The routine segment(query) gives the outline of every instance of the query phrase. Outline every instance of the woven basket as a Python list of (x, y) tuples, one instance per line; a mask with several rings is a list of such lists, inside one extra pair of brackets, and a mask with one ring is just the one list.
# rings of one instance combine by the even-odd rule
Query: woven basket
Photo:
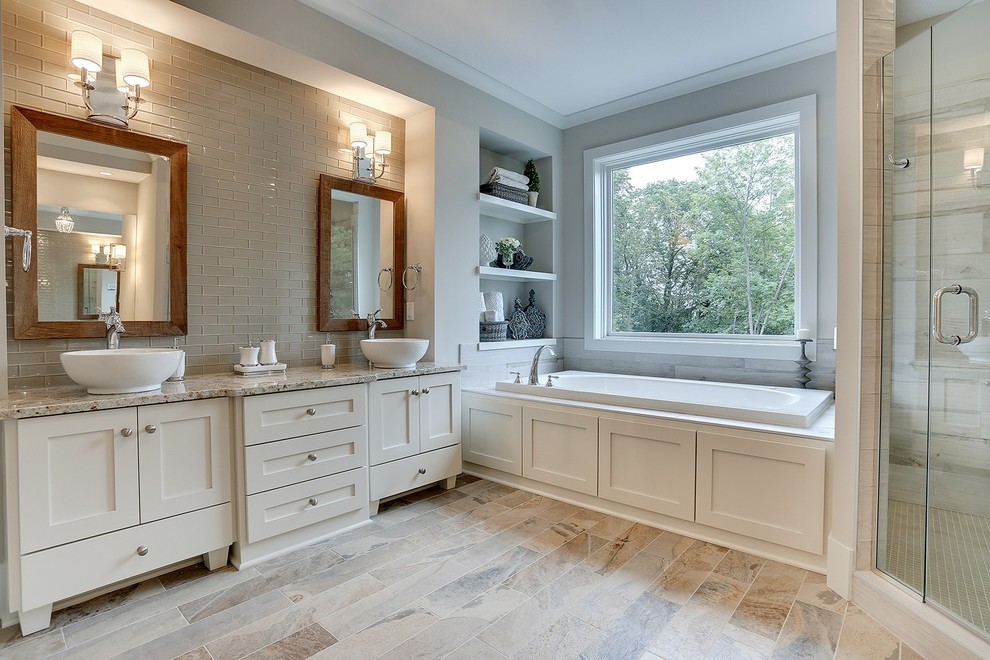
[(522, 204), (528, 204), (528, 191), (497, 183), (483, 184), (479, 187), (481, 192), (487, 194), (503, 199)]
[(492, 342), (505, 341), (507, 338), (507, 331), (509, 323), (506, 321), (498, 321), (494, 322), (480, 322), (480, 342)]

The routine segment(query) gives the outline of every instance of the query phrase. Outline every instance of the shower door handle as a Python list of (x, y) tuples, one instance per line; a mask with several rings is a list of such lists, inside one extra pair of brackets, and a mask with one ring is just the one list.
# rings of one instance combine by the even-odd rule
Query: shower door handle
[[(940, 343), (952, 345), (957, 345), (970, 342), (976, 338), (979, 328), (978, 312), (979, 306), (979, 298), (977, 293), (974, 289), (957, 284), (942, 287), (935, 291), (932, 301), (932, 335)], [(969, 298), (969, 316), (968, 331), (965, 336), (953, 335), (947, 337), (941, 333), (942, 299), (946, 293), (955, 295), (966, 294)]]

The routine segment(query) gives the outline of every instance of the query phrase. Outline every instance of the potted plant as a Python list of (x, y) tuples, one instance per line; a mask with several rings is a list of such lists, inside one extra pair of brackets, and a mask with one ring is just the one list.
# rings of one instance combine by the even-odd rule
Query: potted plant
[(513, 237), (503, 237), (497, 241), (495, 245), (499, 258), (500, 265), (505, 268), (511, 268), (516, 254), (521, 252), (521, 244), (519, 240)]
[(528, 191), (528, 205), (535, 207), (537, 203), (538, 195), (540, 191), (540, 178), (534, 160), (530, 158), (525, 165), (524, 171), (524, 175), (529, 178)]

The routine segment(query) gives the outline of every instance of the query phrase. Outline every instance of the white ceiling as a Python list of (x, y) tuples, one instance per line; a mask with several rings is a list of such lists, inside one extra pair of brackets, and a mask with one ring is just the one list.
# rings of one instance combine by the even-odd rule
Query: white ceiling
[(500, 0), (481, 3), (463, 0), (300, 0), (306, 4), (393, 47), (558, 126), (573, 125), (834, 50), (835, 0), (620, 0)]

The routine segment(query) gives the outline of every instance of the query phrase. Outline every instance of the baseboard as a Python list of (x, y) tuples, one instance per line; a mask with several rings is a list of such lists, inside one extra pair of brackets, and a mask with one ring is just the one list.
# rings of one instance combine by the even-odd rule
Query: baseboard
[(827, 586), (848, 601), (852, 592), (852, 581), (855, 565), (855, 551), (830, 535), (828, 539), (827, 562)]

